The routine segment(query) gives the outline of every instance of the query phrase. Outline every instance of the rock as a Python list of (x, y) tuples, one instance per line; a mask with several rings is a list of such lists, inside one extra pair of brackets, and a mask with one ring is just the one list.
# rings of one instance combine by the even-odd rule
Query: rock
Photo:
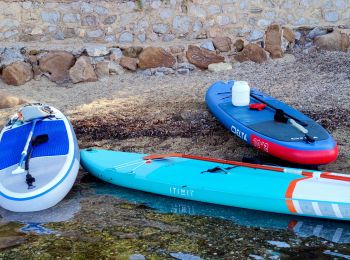
[(248, 39), (250, 42), (257, 41), (263, 39), (264, 35), (264, 33), (262, 31), (258, 30), (253, 30), (250, 34), (248, 38)]
[(119, 42), (122, 43), (132, 43), (133, 41), (133, 35), (129, 32), (123, 32), (120, 36), (119, 38)]
[(186, 53), (186, 56), (189, 62), (202, 69), (207, 69), (209, 64), (222, 62), (224, 61), (224, 57), (218, 55), (213, 52), (198, 47), (190, 44)]
[(96, 16), (94, 15), (88, 15), (84, 17), (81, 22), (82, 26), (97, 26), (99, 23)]
[(201, 48), (206, 49), (210, 51), (215, 51), (215, 48), (212, 41), (210, 40), (203, 42), (200, 46)]
[(123, 56), (123, 54), (121, 50), (122, 49), (116, 48), (114, 48), (110, 50), (110, 59), (116, 62), (118, 62), (121, 57)]
[(265, 50), (269, 52), (272, 59), (280, 58), (283, 57), (283, 51), (281, 47), (282, 45), (282, 31), (281, 27), (277, 24), (271, 24), (271, 25), (267, 27), (267, 29), (265, 33)]
[(52, 51), (47, 54), (41, 58), (39, 60), (39, 66), (41, 71), (45, 73), (45, 74), (50, 80), (55, 82), (59, 84), (65, 83), (69, 81), (69, 70), (74, 64), (75, 60), (74, 56), (70, 53), (65, 51)]
[(222, 63), (217, 63), (209, 64), (208, 69), (209, 71), (214, 72), (218, 72), (227, 70), (231, 70), (232, 68), (232, 64), (228, 63), (220, 62)]
[(339, 20), (339, 15), (337, 11), (328, 11), (324, 13), (324, 19), (328, 22), (335, 22)]
[(60, 13), (56, 11), (51, 11), (53, 12), (41, 12), (41, 17), (43, 22), (51, 24), (57, 24), (59, 22), (60, 18)]
[(295, 41), (295, 35), (293, 31), (292, 29), (291, 31), (291, 29), (287, 27), (283, 27), (283, 37), (290, 43), (294, 43)]
[(244, 41), (243, 39), (239, 39), (235, 41), (234, 45), (237, 51), (237, 52), (241, 52), (244, 48)]
[(191, 71), (195, 70), (196, 67), (193, 65), (189, 63), (180, 63), (179, 65), (178, 63), (177, 69), (187, 69)]
[(312, 40), (319, 36), (326, 35), (327, 33), (327, 29), (325, 29), (321, 27), (316, 27), (310, 31), (307, 35), (307, 39), (308, 38)]
[(69, 74), (71, 79), (73, 83), (86, 82), (90, 82), (97, 81), (97, 77), (94, 70), (89, 57), (85, 56), (80, 56), (77, 60), (74, 66), (69, 70)]
[(338, 31), (333, 31), (332, 33), (317, 37), (314, 39), (314, 43), (316, 47), (316, 48), (321, 49), (332, 51), (341, 51), (346, 52), (350, 46), (350, 42), (349, 37), (346, 33), (342, 33)]
[(89, 45), (91, 46), (87, 46), (85, 49), (88, 55), (94, 57), (104, 56), (108, 54), (109, 54), (109, 52), (106, 47), (107, 46), (99, 45)]
[(21, 52), (19, 48), (4, 48), (2, 52), (0, 50), (0, 68), (4, 66), (6, 66), (17, 61), (24, 61), (24, 57)]
[(109, 64), (109, 72), (110, 74), (123, 75), (125, 73), (123, 68), (120, 65), (113, 61), (110, 61)]
[(248, 61), (252, 61), (258, 63), (262, 63), (266, 61), (267, 59), (267, 55), (263, 48), (262, 48), (256, 44), (253, 43), (249, 43), (243, 50), (243, 51), (234, 56), (234, 59), (240, 62)]
[(158, 34), (165, 34), (168, 30), (168, 26), (165, 24), (157, 24), (153, 25), (153, 31)]
[(181, 69), (177, 69), (177, 73), (183, 75), (188, 75), (190, 72), (190, 70), (185, 68), (179, 68)]
[(125, 68), (132, 71), (136, 71), (137, 67), (138, 59), (134, 58), (126, 57), (122, 57), (120, 60), (120, 65)]
[(11, 85), (17, 86), (22, 85), (33, 78), (33, 74), (32, 67), (30, 64), (20, 61), (18, 61), (9, 65), (3, 69), (2, 74), (2, 79), (6, 84)]
[(227, 52), (231, 50), (231, 46), (232, 42), (230, 38), (228, 37), (215, 37), (213, 40), (214, 47), (221, 52)]
[(139, 67), (142, 69), (161, 67), (173, 67), (176, 62), (175, 58), (169, 53), (162, 48), (158, 47), (148, 47), (144, 49), (143, 50), (139, 56)]
[(109, 62), (107, 61), (100, 61), (102, 62), (97, 62), (95, 66), (95, 72), (99, 80), (104, 81), (109, 78)]
[(5, 93), (1, 93), (0, 91), (0, 109), (9, 108), (22, 104), (26, 103), (26, 101), (20, 98), (13, 96), (11, 96)]
[(175, 70), (171, 68), (165, 67), (157, 67), (159, 68), (155, 68), (156, 73), (159, 72), (157, 73), (161, 73), (165, 75), (175, 74)]
[(112, 15), (107, 17), (103, 20), (103, 24), (107, 25), (111, 25), (112, 24), (116, 21), (117, 17), (116, 15)]
[(144, 255), (140, 254), (134, 254), (129, 256), (129, 260), (146, 260), (146, 257)]
[(176, 16), (173, 20), (173, 28), (177, 31), (184, 34), (189, 32), (190, 27), (191, 23), (191, 21), (190, 17), (184, 16)]
[(137, 46), (133, 47), (129, 47), (123, 50), (123, 54), (128, 57), (133, 58), (137, 58), (142, 51), (143, 49), (143, 47)]

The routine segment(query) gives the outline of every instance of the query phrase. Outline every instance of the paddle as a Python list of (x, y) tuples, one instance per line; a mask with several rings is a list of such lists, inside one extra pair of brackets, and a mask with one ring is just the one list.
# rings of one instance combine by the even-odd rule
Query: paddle
[[(282, 118), (288, 117), (294, 120), (300, 124), (300, 125), (304, 126), (308, 126), (309, 125), (305, 122), (287, 113), (281, 109), (274, 106), (262, 99), (261, 99), (255, 95), (251, 93), (250, 92), (250, 96), (255, 99), (262, 103), (266, 104), (268, 106), (276, 111), (275, 118), (276, 121), (282, 120), (279, 122), (284, 122)], [(286, 120), (285, 123), (287, 122)]]
[(26, 177), (26, 182), (28, 185), (28, 189), (30, 189), (34, 188), (33, 183), (34, 181), (35, 183), (35, 179), (29, 172), (29, 164), (32, 154), (34, 148), (44, 143), (48, 142), (48, 138), (49, 139), (47, 134), (43, 134), (32, 138), (31, 141), (31, 145), (28, 151), (28, 154), (27, 159), (25, 163), (25, 171), (27, 172)]
[(11, 174), (21, 174), (25, 172), (25, 171), (23, 168), (23, 164), (28, 152), (29, 145), (33, 136), (33, 135), (37, 122), (43, 119), (41, 117), (40, 119), (36, 119), (32, 121), (32, 127), (30, 131), (24, 148), (21, 154), (21, 158), (17, 168), (11, 172), (13, 173)]

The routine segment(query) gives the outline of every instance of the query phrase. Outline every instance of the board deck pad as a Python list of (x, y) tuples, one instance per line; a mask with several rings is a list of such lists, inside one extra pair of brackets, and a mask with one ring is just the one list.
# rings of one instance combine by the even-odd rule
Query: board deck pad
[[(47, 156), (55, 156), (64, 155), (68, 154), (69, 144), (68, 137), (65, 125), (63, 120), (55, 120), (51, 121), (42, 121), (37, 123), (33, 136), (39, 136), (37, 135), (47, 134), (49, 138), (47, 142), (37, 147), (33, 150), (32, 158)], [(17, 127), (8, 131), (4, 132), (0, 144), (0, 170), (4, 169), (18, 163), (20, 160), (22, 152), (28, 137), (28, 135), (32, 126), (32, 123), (21, 126), (23, 127)]]

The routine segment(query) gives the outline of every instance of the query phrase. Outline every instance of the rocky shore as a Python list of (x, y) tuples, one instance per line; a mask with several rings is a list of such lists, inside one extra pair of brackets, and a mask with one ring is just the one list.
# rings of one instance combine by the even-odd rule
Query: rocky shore
[[(213, 81), (233, 79), (246, 80), (253, 86), (295, 107), (316, 120), (332, 134), (338, 143), (340, 151), (337, 161), (321, 168), (350, 174), (349, 142), (350, 134), (350, 94), (349, 53), (343, 52), (318, 51), (311, 47), (308, 51), (296, 49), (277, 59), (268, 59), (261, 64), (250, 61), (232, 64), (232, 69), (217, 72), (195, 69), (189, 73), (180, 74), (154, 73), (150, 76), (140, 73), (127, 72), (120, 75), (110, 75), (105, 80), (75, 84), (70, 80), (60, 87), (45, 76), (16, 87), (7, 85), (0, 81), (0, 91), (6, 92), (7, 108), (0, 109), (0, 119), (3, 123), (24, 100), (48, 103), (60, 109), (70, 117), (76, 132), (81, 148), (93, 146), (109, 149), (150, 153), (179, 152), (211, 156), (239, 161), (244, 156), (255, 157), (271, 163), (277, 160), (249, 147), (226, 131), (207, 111), (204, 100), (205, 91)], [(91, 186), (99, 183), (82, 170), (72, 192), (66, 200), (77, 194), (81, 197), (80, 210), (68, 221), (44, 224), (45, 228), (55, 230), (53, 234), (39, 235), (35, 233), (25, 233), (18, 231), (24, 224), (13, 222), (0, 218), (0, 259), (21, 258), (40, 258), (70, 257), (76, 259), (86, 258), (139, 259), (218, 259), (249, 258), (253, 259), (306, 258), (329, 259), (341, 255), (350, 255), (348, 244), (340, 244), (314, 236), (303, 238), (290, 231), (240, 225), (234, 222), (213, 217), (160, 213), (149, 207), (100, 192), (98, 196)], [(8, 95), (21, 99), (7, 99)]]

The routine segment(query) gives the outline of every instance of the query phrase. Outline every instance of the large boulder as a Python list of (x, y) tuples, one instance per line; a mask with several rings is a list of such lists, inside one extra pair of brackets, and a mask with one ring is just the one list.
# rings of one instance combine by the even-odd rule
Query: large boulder
[(29, 64), (21, 61), (17, 61), (4, 68), (2, 74), (2, 78), (5, 83), (9, 85), (13, 85), (17, 86), (22, 85), (33, 78), (33, 73), (32, 66)]
[(334, 32), (328, 34), (317, 37), (314, 39), (314, 43), (316, 47), (316, 48), (321, 49), (332, 51), (341, 51), (346, 52), (350, 46), (350, 42), (349, 37), (346, 33), (342, 33), (339, 31), (332, 31)]
[(0, 93), (0, 109), (6, 108), (10, 108), (18, 105), (26, 103), (26, 101), (20, 98), (6, 94), (7, 93)]
[(99, 61), (101, 62), (97, 62), (95, 66), (95, 72), (97, 76), (100, 81), (106, 81), (108, 79), (109, 75), (109, 61)]
[(209, 64), (216, 63), (224, 62), (224, 57), (221, 56), (216, 54), (216, 53), (193, 45), (189, 45), (188, 49), (186, 53), (186, 56), (189, 62), (202, 69), (207, 69)]
[(73, 67), (69, 70), (69, 75), (73, 83), (86, 82), (92, 82), (97, 81), (97, 76), (91, 63), (91, 59), (86, 56), (82, 56), (77, 59), (77, 60)]
[(39, 65), (40, 69), (50, 80), (59, 84), (65, 83), (69, 81), (69, 69), (73, 66), (75, 62), (75, 58), (74, 57), (71, 53), (64, 51), (52, 51), (47, 54), (41, 58), (39, 60)]
[(143, 50), (139, 56), (139, 67), (142, 69), (154, 68), (159, 67), (171, 67), (175, 65), (176, 61), (176, 60), (170, 53), (166, 52), (163, 48), (157, 47), (148, 47), (144, 49)]
[(221, 52), (227, 52), (231, 50), (231, 46), (232, 42), (230, 38), (228, 37), (216, 37), (212, 40), (215, 48)]
[(270, 53), (271, 58), (274, 59), (283, 57), (283, 51), (281, 47), (282, 45), (282, 28), (277, 24), (272, 24), (267, 27), (265, 34), (265, 50)]
[(245, 48), (241, 52), (234, 56), (234, 59), (240, 62), (248, 61), (252, 61), (260, 64), (266, 61), (267, 59), (267, 55), (263, 48), (262, 48), (256, 44), (252, 43), (251, 43), (244, 47)]

